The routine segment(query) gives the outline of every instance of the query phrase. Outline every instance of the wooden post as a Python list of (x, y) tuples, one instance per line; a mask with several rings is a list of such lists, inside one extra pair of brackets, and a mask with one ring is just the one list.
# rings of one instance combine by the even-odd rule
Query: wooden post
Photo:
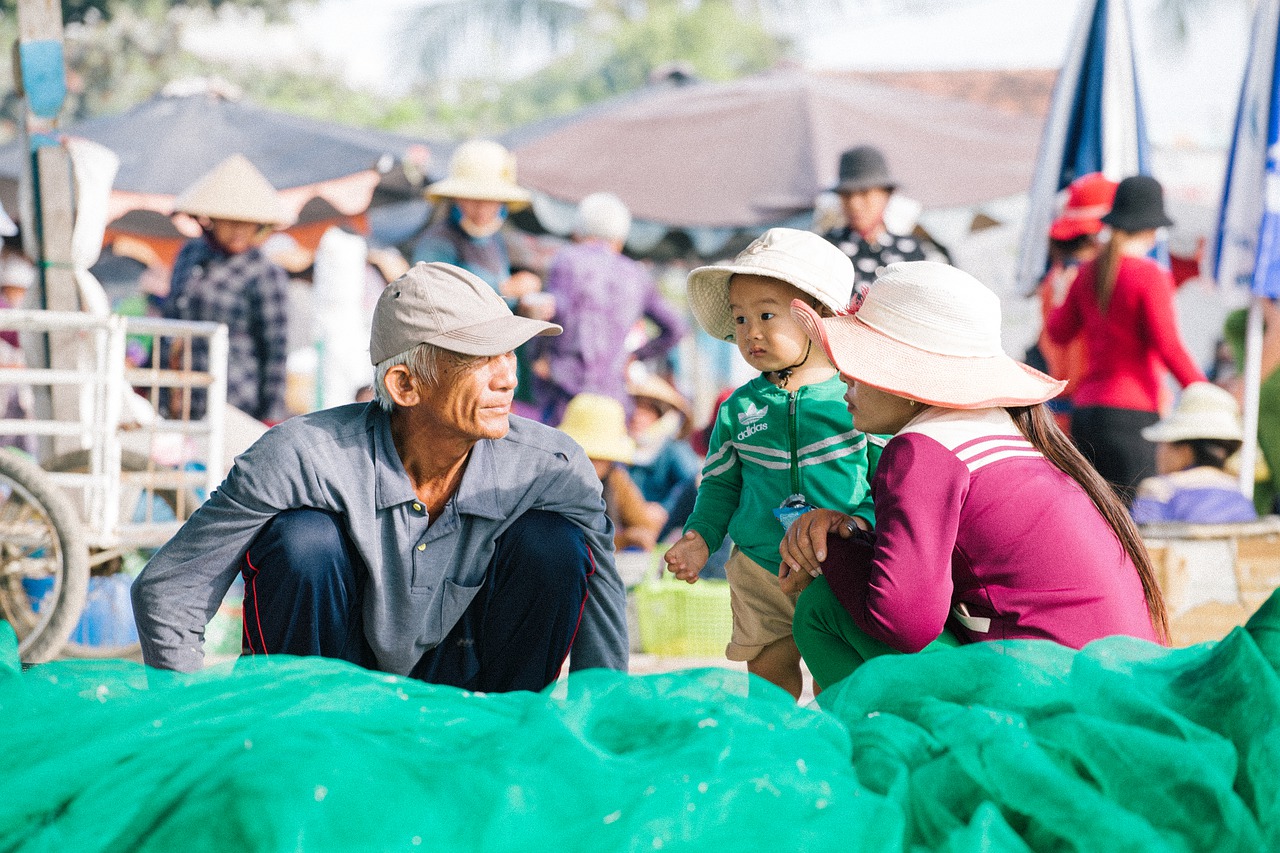
[[(17, 0), (19, 38), (15, 53), (18, 90), (24, 101), (24, 137), (31, 142), (30, 160), (23, 175), (31, 181), (32, 210), (23, 212), (24, 243), (33, 254), (39, 273), (36, 286), (40, 307), (50, 310), (79, 311), (81, 307), (72, 261), (72, 236), (74, 217), (71, 164), (68, 151), (49, 134), (55, 126), (65, 98), (65, 71), (63, 63), (63, 25), (59, 0)], [(79, 420), (79, 390), (73, 387), (37, 389), (37, 416), (69, 421)], [(45, 347), (27, 355), (42, 367), (67, 368), (75, 367), (75, 333), (62, 332), (48, 335)], [(76, 449), (76, 443), (66, 438), (42, 442), (41, 457)]]

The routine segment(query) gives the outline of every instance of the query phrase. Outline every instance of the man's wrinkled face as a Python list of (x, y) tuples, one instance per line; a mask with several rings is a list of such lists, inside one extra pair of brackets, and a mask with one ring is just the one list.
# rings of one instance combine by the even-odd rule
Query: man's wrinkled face
[(429, 418), (445, 432), (467, 440), (498, 439), (506, 435), (516, 386), (516, 359), (513, 351), (496, 356), (480, 357), (446, 355), (441, 365), (441, 377), (439, 383), (426, 389), (422, 405)]

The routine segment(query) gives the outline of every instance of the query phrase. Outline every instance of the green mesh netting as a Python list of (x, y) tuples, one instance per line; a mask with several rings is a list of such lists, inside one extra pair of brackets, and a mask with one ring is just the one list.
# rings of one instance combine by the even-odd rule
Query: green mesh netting
[(987, 643), (926, 655), (877, 658), (822, 696), (823, 709), (795, 707), (785, 693), (724, 669), (638, 677), (591, 672), (541, 694), (478, 695), (371, 672), (328, 660), (280, 658), (173, 676), (119, 661), (55, 663), (20, 672), (12, 633), (0, 627), (0, 851), (582, 850), (815, 851), (1248, 851), (1280, 849), (1280, 683), (1273, 664), (1280, 652), (1280, 604), (1274, 601), (1221, 642), (1174, 651), (1116, 637), (1077, 653), (1045, 642)]

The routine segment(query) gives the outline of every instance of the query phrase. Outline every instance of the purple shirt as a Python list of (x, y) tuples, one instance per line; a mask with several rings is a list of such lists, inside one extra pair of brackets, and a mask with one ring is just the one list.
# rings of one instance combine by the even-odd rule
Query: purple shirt
[(626, 367), (630, 356), (623, 342), (636, 321), (646, 316), (658, 326), (660, 333), (635, 351), (634, 357), (643, 360), (663, 355), (673, 347), (686, 332), (686, 324), (677, 310), (659, 294), (657, 284), (643, 265), (596, 241), (571, 244), (555, 254), (543, 289), (556, 297), (555, 321), (565, 328), (560, 336), (536, 338), (537, 354), (550, 357), (552, 381), (567, 398), (585, 391), (610, 396), (630, 406), (626, 388)]
[(963, 642), (1020, 638), (1047, 639), (1076, 649), (1100, 637), (1121, 634), (1156, 641), (1138, 573), (1116, 536), (1080, 485), (1046, 459), (1021, 435), (1004, 408), (967, 411), (928, 409), (886, 444), (873, 483), (876, 518), (876, 542), (866, 584), (857, 584), (864, 597), (851, 612), (856, 624), (868, 634), (902, 651), (919, 651), (949, 626)]

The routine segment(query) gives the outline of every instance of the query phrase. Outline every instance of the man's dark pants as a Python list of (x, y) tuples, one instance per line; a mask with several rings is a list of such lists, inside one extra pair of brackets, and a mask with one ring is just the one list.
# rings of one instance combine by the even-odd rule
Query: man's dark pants
[[(427, 682), (478, 691), (541, 690), (557, 678), (575, 636), (587, 595), (587, 580), (595, 568), (582, 531), (558, 513), (532, 510), (519, 517), (499, 538), (481, 589), (446, 638), (422, 657), (409, 675)], [(256, 537), (246, 554), (243, 654), (284, 654), (336, 658), (377, 670), (377, 662), (363, 632), (362, 595), (367, 569), (345, 529), (342, 516), (314, 509), (297, 509), (279, 513)]]

